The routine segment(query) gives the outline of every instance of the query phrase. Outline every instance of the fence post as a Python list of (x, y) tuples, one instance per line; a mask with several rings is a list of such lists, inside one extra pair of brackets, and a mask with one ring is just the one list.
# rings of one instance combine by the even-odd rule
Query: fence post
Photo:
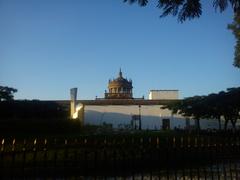
[(240, 155), (239, 151), (240, 153), (240, 138), (238, 136), (237, 139), (237, 154), (238, 154), (237, 158), (240, 158), (239, 153)]
[[(106, 137), (104, 137), (103, 148), (103, 159), (105, 163), (105, 167), (109, 168), (109, 162), (107, 156), (108, 158), (107, 145), (107, 141)], [(107, 179), (106, 174), (105, 172), (104, 175), (104, 179)]]
[(132, 168), (131, 166), (132, 179), (134, 180), (135, 178), (135, 153), (133, 148), (132, 147), (134, 147), (135, 142), (134, 141), (134, 137), (132, 137), (131, 141), (131, 164)]
[[(195, 156), (197, 157), (197, 161), (201, 160), (200, 159), (200, 156), (199, 155), (200, 151), (199, 150), (201, 146), (200, 147), (200, 142), (198, 141), (200, 141), (198, 137), (195, 137)], [(198, 180), (200, 179), (200, 168), (201, 167), (197, 166), (197, 176)]]
[[(240, 134), (238, 134), (236, 138), (236, 144), (234, 145), (236, 145), (235, 149), (236, 153), (235, 151), (236, 157), (238, 160), (239, 158), (240, 150), (239, 152), (240, 148), (239, 149), (240, 145), (240, 139), (238, 135)], [(236, 176), (236, 179), (239, 179), (238, 162), (235, 161), (235, 170), (236, 174), (235, 172)]]
[(68, 157), (68, 141), (66, 138), (64, 141), (64, 167), (68, 166), (67, 165)]
[[(193, 150), (194, 144), (192, 144), (192, 141), (191, 136), (188, 136), (187, 141), (187, 153), (186, 151), (187, 155), (187, 157), (188, 155), (191, 160), (193, 157)], [(193, 174), (192, 173), (193, 169), (191, 165), (189, 168), (190, 178), (190, 180), (194, 179), (193, 178)]]
[(74, 141), (75, 148), (73, 149), (75, 149), (74, 152), (74, 163), (73, 163), (75, 167), (78, 167), (78, 152), (77, 154), (78, 150), (77, 152), (78, 148), (77, 149), (78, 145), (77, 147), (78, 143), (78, 141), (76, 137)]
[(123, 138), (122, 140), (121, 149), (122, 152), (121, 153), (122, 158), (121, 156), (122, 160), (121, 167), (121, 172), (125, 172), (126, 168), (126, 160), (125, 145), (125, 138)]
[(177, 180), (177, 166), (179, 162), (178, 161), (179, 161), (177, 155), (176, 148), (177, 150), (176, 142), (176, 138), (174, 135), (173, 140), (173, 157), (175, 160), (176, 161), (178, 162), (177, 163), (173, 163), (174, 165), (173, 169), (174, 167), (173, 171), (174, 169), (174, 179)]
[(16, 153), (15, 155), (15, 144), (16, 140), (14, 139), (13, 138), (12, 145), (12, 149), (11, 147), (12, 155), (11, 169), (12, 169), (11, 175), (15, 174), (14, 173), (15, 157)]
[(44, 149), (43, 147), (44, 155), (44, 166), (46, 169), (47, 161), (47, 139), (44, 139)]
[(165, 149), (166, 153), (165, 151), (166, 158), (165, 161), (167, 170), (166, 171), (167, 175), (166, 173), (167, 177), (167, 180), (169, 180), (169, 166), (171, 162), (170, 163), (169, 150), (169, 146), (173, 144), (170, 144), (169, 139), (167, 136), (166, 141), (166, 145)]
[(87, 174), (88, 170), (89, 170), (88, 167), (88, 158), (87, 155), (88, 157), (87, 147), (87, 145), (86, 147), (88, 140), (87, 142), (87, 138), (84, 138), (84, 153), (83, 168), (83, 172)]
[(211, 179), (214, 180), (214, 172), (213, 167), (214, 157), (213, 152), (214, 142), (212, 138), (208, 137), (208, 146), (207, 144), (208, 148), (208, 152), (209, 156), (207, 156), (211, 158), (209, 158), (210, 160), (210, 167)]
[(4, 151), (5, 139), (2, 139), (1, 146), (1, 160), (0, 165), (1, 163), (1, 170), (3, 170), (4, 166)]
[(23, 154), (23, 158), (22, 156), (23, 160), (22, 165), (23, 177), (25, 176), (25, 170), (26, 156), (26, 139), (24, 139), (23, 142), (23, 146), (22, 150)]
[(54, 171), (56, 171), (57, 163), (57, 146), (56, 148), (57, 144), (57, 140), (55, 137), (54, 142), (54, 148), (52, 149), (56, 150), (54, 152)]
[(98, 169), (98, 160), (97, 162), (98, 156), (97, 158), (98, 154), (98, 151), (96, 147), (94, 149), (94, 167), (95, 173)]
[(229, 161), (230, 175), (231, 180), (233, 180), (233, 167), (232, 169), (233, 164), (231, 163), (233, 163), (233, 159), (236, 158), (235, 155), (235, 150), (234, 152), (235, 147), (234, 149), (235, 145), (235, 141), (234, 137), (231, 137), (231, 146), (230, 144), (231, 150), (231, 155), (229, 159), (230, 163)]
[(214, 152), (216, 160), (217, 175), (218, 179), (219, 180), (220, 180), (219, 163), (220, 165), (219, 158), (218, 150), (220, 146), (217, 136), (215, 139), (214, 148), (215, 149)]
[(238, 179), (239, 179), (238, 176), (238, 166), (236, 160), (234, 164), (235, 178)]
[(116, 141), (116, 137), (115, 136), (112, 140), (112, 144), (111, 148), (112, 146), (113, 156), (113, 174), (114, 172), (113, 176), (114, 174), (114, 179), (118, 178), (117, 177), (117, 170), (119, 166), (117, 166), (117, 150), (115, 149), (119, 149), (117, 147)]
[[(149, 157), (148, 156), (150, 164), (153, 164), (154, 163), (153, 159), (153, 155), (154, 151), (152, 147), (152, 139), (150, 136), (148, 139), (148, 143), (149, 151), (148, 149)], [(150, 170), (150, 179), (152, 179), (152, 167)]]
[[(185, 156), (185, 155), (186, 151), (185, 153), (187, 146), (187, 142), (185, 145), (184, 142), (184, 137), (181, 137), (181, 144), (182, 150), (181, 148), (182, 154), (182, 159), (184, 162)], [(182, 172), (183, 176), (183, 180), (187, 179), (186, 178), (185, 175), (186, 177), (185, 167), (183, 167)]]
[(36, 148), (37, 144), (37, 139), (38, 138), (34, 139), (33, 146), (33, 165), (35, 177), (36, 177), (36, 170), (37, 166), (36, 168), (37, 161), (36, 163), (37, 151), (37, 146)]
[(160, 149), (159, 142), (159, 138), (157, 135), (156, 139), (156, 143), (157, 153), (158, 160), (157, 158), (158, 170), (158, 179), (161, 179), (161, 173), (160, 170), (161, 172), (160, 164), (159, 166), (161, 158), (159, 157), (161, 157), (160, 154), (161, 154)]

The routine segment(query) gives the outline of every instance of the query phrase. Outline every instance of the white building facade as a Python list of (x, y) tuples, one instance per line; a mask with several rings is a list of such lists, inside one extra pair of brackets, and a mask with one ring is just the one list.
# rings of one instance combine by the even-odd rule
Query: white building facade
[(174, 100), (179, 99), (179, 91), (177, 90), (150, 90), (149, 95), (149, 99), (152, 100), (166, 100), (166, 99), (170, 100)]

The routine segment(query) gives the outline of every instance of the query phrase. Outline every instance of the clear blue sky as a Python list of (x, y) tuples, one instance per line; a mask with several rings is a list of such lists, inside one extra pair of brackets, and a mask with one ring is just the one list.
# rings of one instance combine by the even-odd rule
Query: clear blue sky
[(240, 86), (240, 70), (232, 66), (233, 60), (235, 40), (231, 32), (227, 28), (227, 24), (232, 22), (232, 12), (230, 8), (223, 13), (216, 13), (210, 4), (204, 4), (202, 18), (180, 24), (174, 17), (159, 18), (160, 10), (154, 7), (157, 5), (153, 3), (143, 9), (137, 5), (130, 5), (119, 0), (0, 0), (0, 85), (15, 87), (18, 91), (15, 96), (16, 99), (69, 99), (69, 88), (78, 87), (79, 92), (78, 99), (94, 99), (96, 95), (101, 98), (107, 88), (108, 79), (116, 76), (121, 66), (124, 76), (133, 80), (134, 92), (135, 97), (147, 96), (150, 89), (180, 89), (181, 98), (196, 95), (201, 95), (224, 90), (229, 87)]

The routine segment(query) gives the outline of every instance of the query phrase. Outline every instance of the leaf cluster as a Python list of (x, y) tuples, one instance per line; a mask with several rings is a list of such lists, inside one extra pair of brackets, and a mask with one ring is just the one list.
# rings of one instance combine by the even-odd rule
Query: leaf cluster
[(236, 88), (230, 88), (226, 90), (228, 91), (222, 91), (216, 94), (213, 93), (206, 96), (195, 96), (183, 99), (183, 100), (176, 102), (170, 104), (163, 107), (164, 110), (166, 108), (172, 110), (174, 114), (180, 114), (186, 117), (191, 117), (195, 119), (206, 118), (220, 119), (221, 116), (227, 117), (229, 120), (236, 119), (240, 118), (240, 87)]
[[(160, 17), (164, 17), (169, 15), (176, 16), (178, 17), (178, 21), (183, 22), (187, 20), (189, 20), (200, 17), (202, 14), (202, 1), (200, 0), (158, 0), (157, 3), (157, 7), (162, 10), (162, 15), (161, 13)], [(238, 0), (212, 0), (212, 4), (213, 8), (217, 11), (223, 12), (230, 5), (234, 11), (235, 12), (239, 11), (240, 9), (240, 1)], [(145, 6), (150, 2), (147, 0), (124, 0), (124, 2), (129, 2), (130, 4), (134, 3), (138, 3), (141, 6)]]
[(236, 12), (238, 13), (235, 13), (234, 19), (232, 23), (228, 25), (228, 29), (231, 30), (236, 39), (235, 52), (234, 57), (234, 61), (233, 65), (236, 67), (240, 68), (240, 12)]
[(13, 100), (13, 96), (14, 98), (13, 94), (17, 92), (17, 89), (10, 87), (4, 86), (0, 86), (0, 101), (8, 101)]

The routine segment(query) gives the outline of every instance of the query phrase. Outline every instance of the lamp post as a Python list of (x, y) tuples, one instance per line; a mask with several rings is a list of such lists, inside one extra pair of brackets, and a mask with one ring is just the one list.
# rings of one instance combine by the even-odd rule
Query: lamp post
[(141, 105), (139, 105), (139, 130), (141, 130), (142, 129), (141, 124)]

